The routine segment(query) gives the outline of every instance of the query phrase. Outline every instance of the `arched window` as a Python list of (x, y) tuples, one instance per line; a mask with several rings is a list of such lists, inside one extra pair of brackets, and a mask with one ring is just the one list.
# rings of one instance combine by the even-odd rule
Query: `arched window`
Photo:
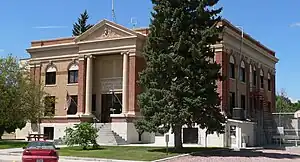
[(264, 73), (262, 69), (260, 71), (260, 88), (264, 88)]
[(235, 64), (234, 57), (232, 56), (230, 56), (229, 64), (229, 68), (230, 78), (233, 78), (234, 80), (235, 76)]
[(244, 61), (241, 61), (240, 70), (240, 80), (243, 82), (245, 82), (246, 78), (244, 77), (246, 76), (245, 73), (245, 65)]
[(46, 70), (45, 80), (45, 84), (48, 85), (52, 85), (56, 84), (56, 68), (52, 65), (50, 66), (48, 66)]
[(271, 76), (269, 72), (268, 75), (268, 91), (271, 91)]
[(252, 82), (253, 86), (256, 86), (257, 80), (257, 71), (255, 66), (252, 66)]
[(78, 83), (78, 70), (79, 68), (77, 64), (73, 64), (69, 67), (68, 72), (68, 83), (70, 84), (74, 83)]

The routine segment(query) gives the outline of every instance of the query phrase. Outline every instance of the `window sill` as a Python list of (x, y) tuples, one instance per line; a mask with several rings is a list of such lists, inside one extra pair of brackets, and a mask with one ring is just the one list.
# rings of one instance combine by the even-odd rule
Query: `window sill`
[(240, 81), (240, 83), (245, 84), (246, 84), (246, 82)]
[(78, 86), (78, 83), (68, 83), (67, 86)]
[(68, 115), (67, 113), (66, 117), (69, 118), (78, 118), (79, 116), (75, 114), (71, 115), (71, 114)]
[(58, 85), (54, 84), (49, 84), (47, 85), (46, 83), (45, 87), (56, 87)]

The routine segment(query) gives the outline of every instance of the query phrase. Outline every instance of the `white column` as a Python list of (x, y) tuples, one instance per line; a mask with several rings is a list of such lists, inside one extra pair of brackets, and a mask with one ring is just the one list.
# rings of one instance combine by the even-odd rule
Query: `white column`
[(123, 54), (122, 52), (123, 58), (123, 72), (122, 89), (122, 114), (126, 114), (128, 111), (128, 82), (129, 68), (128, 64), (129, 60), (129, 54), (128, 52), (124, 52)]
[(85, 100), (86, 104), (85, 115), (91, 115), (92, 107), (92, 79), (93, 81), (92, 74), (92, 65), (93, 67), (92, 60), (93, 62), (92, 57), (92, 55), (88, 55), (90, 56), (87, 56), (87, 64), (86, 68), (87, 66), (86, 75), (86, 95)]

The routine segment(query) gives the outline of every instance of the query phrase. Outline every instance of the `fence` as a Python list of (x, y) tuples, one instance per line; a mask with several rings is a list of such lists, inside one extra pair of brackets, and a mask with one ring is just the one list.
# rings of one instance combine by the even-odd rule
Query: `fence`
[(288, 146), (292, 145), (297, 147), (300, 140), (300, 118), (296, 118), (294, 117), (294, 113), (273, 113), (273, 119), (276, 126), (272, 129), (276, 129), (272, 131), (274, 132), (272, 139), (276, 142), (276, 144)]

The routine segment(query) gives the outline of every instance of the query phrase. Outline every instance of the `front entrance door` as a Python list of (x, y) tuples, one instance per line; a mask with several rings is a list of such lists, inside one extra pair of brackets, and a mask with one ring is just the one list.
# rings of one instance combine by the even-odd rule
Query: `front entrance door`
[(54, 138), (54, 127), (44, 127), (44, 135), (46, 135), (48, 140), (53, 140)]
[(229, 128), (229, 139), (228, 137), (229, 141), (229, 144), (231, 148), (233, 148), (237, 147), (237, 143), (238, 145), (237, 140), (237, 127), (234, 125), (230, 125)]
[(198, 128), (183, 128), (183, 143), (188, 144), (197, 144), (198, 142)]
[(122, 110), (122, 94), (102, 94), (101, 103), (102, 101), (101, 114), (101, 123), (107, 123), (111, 122), (110, 115), (111, 114), (121, 114)]

